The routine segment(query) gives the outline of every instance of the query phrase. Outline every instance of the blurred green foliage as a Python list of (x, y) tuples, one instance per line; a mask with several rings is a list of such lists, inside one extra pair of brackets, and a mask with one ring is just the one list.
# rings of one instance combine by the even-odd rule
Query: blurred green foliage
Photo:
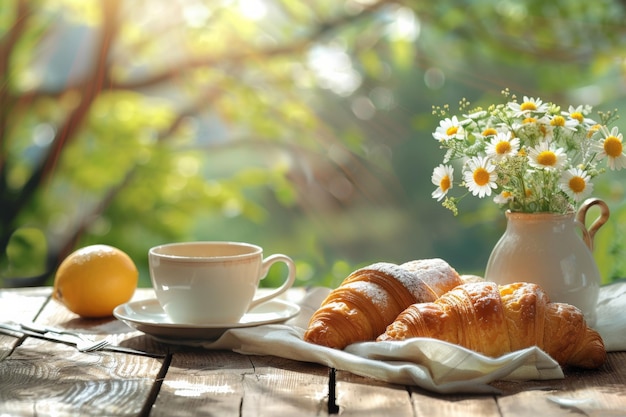
[[(482, 274), (491, 249), (504, 229), (504, 217), (490, 201), (469, 203), (456, 218), (430, 197), (432, 168), (440, 161), (440, 150), (431, 135), (439, 120), (431, 114), (432, 106), (455, 105), (464, 97), (476, 104), (492, 102), (506, 86), (516, 93), (574, 105), (587, 103), (601, 109), (626, 108), (626, 14), (623, 0), (541, 0), (339, 1), (243, 0), (4, 0), (0, 9), (0, 225), (1, 273), (5, 285), (29, 284), (25, 277), (42, 276), (50, 282), (59, 260), (78, 247), (94, 243), (109, 243), (129, 253), (141, 270), (141, 285), (148, 286), (147, 249), (159, 243), (187, 240), (245, 240), (262, 245), (267, 253), (284, 252), (297, 260), (299, 285), (337, 285), (352, 269), (376, 261), (402, 262), (425, 257), (443, 257), (461, 272)], [(626, 275), (624, 240), (624, 189), (618, 173), (597, 186), (594, 195), (607, 200), (613, 212), (611, 220), (597, 235), (595, 254), (606, 282)], [(278, 279), (279, 271), (272, 271), (267, 285)]]

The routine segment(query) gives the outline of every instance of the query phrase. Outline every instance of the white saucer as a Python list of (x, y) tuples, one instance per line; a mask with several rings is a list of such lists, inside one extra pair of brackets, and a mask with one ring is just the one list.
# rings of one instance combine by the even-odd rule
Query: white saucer
[(156, 299), (148, 299), (123, 304), (116, 307), (113, 312), (114, 316), (131, 327), (157, 338), (173, 341), (182, 339), (205, 340), (214, 340), (219, 338), (227, 329), (251, 327), (265, 324), (280, 323), (284, 322), (298, 314), (301, 308), (297, 305), (280, 299), (270, 300), (251, 309), (238, 323), (205, 325), (197, 324), (174, 323), (166, 314)]

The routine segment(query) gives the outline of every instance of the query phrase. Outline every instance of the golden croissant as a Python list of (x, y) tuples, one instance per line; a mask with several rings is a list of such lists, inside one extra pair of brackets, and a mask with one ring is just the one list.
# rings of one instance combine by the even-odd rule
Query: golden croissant
[(377, 340), (402, 340), (413, 337), (431, 337), (457, 344), (492, 357), (536, 345), (557, 361), (560, 365), (592, 369), (600, 367), (606, 361), (606, 353), (602, 338), (597, 332), (587, 326), (582, 313), (574, 306), (562, 303), (552, 303), (540, 287), (530, 283), (517, 283), (501, 286), (491, 282), (462, 284), (433, 302), (412, 305), (400, 314), (396, 319)]
[(408, 262), (402, 265), (380, 262), (355, 271), (348, 276), (339, 287), (333, 290), (322, 303), (321, 307), (311, 317), (308, 328), (304, 335), (304, 340), (319, 345), (341, 349), (352, 343), (369, 340), (375, 340), (396, 317), (412, 303), (433, 301), (447, 291), (462, 283), (458, 273), (442, 259), (427, 259)]

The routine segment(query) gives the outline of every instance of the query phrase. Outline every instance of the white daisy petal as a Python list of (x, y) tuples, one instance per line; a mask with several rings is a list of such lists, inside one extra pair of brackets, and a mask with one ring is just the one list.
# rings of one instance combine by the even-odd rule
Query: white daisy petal
[(437, 186), (437, 189), (432, 193), (432, 197), (437, 199), (439, 201), (445, 197), (447, 193), (453, 186), (453, 168), (452, 166), (440, 164), (439, 166), (434, 169), (431, 179), (432, 183)]
[(466, 166), (467, 169), (463, 173), (466, 186), (471, 191), (473, 195), (482, 198), (486, 196), (490, 196), (492, 189), (497, 188), (496, 179), (497, 181), (497, 174), (495, 171), (495, 166), (488, 158), (478, 157), (474, 157), (469, 160)]
[(599, 157), (602, 158), (606, 157), (608, 167), (613, 170), (619, 170), (626, 167), (626, 154), (624, 153), (623, 142), (623, 135), (618, 132), (618, 128), (614, 127), (610, 132), (604, 125), (600, 130), (602, 135), (599, 145), (600, 149)]
[(519, 151), (520, 142), (518, 138), (510, 138), (510, 135), (507, 133), (498, 133), (487, 145), (485, 151), (488, 156), (493, 158), (497, 160), (501, 160), (507, 156), (514, 155)]
[(462, 125), (456, 116), (452, 116), (454, 117), (442, 120), (433, 135), (434, 138), (441, 142), (444, 142), (453, 139), (464, 139), (464, 130)]
[(590, 195), (593, 190), (593, 184), (589, 182), (590, 178), (587, 172), (579, 168), (571, 168), (571, 169), (564, 171), (559, 183), (560, 188), (570, 197), (578, 203)]
[(562, 148), (556, 148), (547, 142), (543, 142), (538, 145), (530, 149), (528, 157), (529, 157), (529, 163), (532, 167), (550, 170), (562, 169), (567, 161), (567, 155)]
[(567, 112), (563, 111), (561, 114), (571, 120), (575, 121), (575, 126), (583, 125), (587, 128), (592, 126), (596, 124), (595, 121), (586, 117), (590, 110), (589, 106), (584, 106), (580, 105), (576, 107), (570, 105)]
[(497, 204), (503, 205), (509, 202), (513, 199), (513, 195), (508, 191), (503, 191), (494, 197), (493, 201)]
[(530, 98), (525, 95), (522, 103), (512, 102), (508, 103), (508, 107), (513, 110), (515, 117), (527, 117), (536, 114), (544, 113), (548, 111), (548, 105), (538, 98)]

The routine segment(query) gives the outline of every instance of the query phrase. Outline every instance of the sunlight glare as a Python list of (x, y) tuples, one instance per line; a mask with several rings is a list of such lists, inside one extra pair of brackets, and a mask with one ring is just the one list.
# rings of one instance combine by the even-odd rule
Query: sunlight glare
[(227, 386), (204, 384), (199, 384), (189, 383), (185, 381), (167, 381), (163, 383), (169, 388), (173, 390), (176, 395), (184, 397), (199, 397), (206, 394), (229, 394), (233, 392), (232, 388)]
[(393, 40), (397, 40), (412, 41), (416, 40), (420, 32), (420, 23), (411, 9), (407, 7), (399, 7), (392, 12), (391, 18), (392, 20), (388, 27), (388, 31), (389, 37)]
[(267, 14), (267, 6), (263, 0), (239, 0), (239, 10), (241, 14), (245, 17), (250, 20), (257, 21), (263, 19)]
[(317, 45), (310, 50), (308, 58), (308, 66), (312, 69), (316, 76), (318, 84), (321, 88), (330, 90), (341, 96), (348, 96), (354, 92), (361, 84), (362, 80), (361, 76), (353, 67), (349, 56), (341, 46), (337, 45)]
[(201, 2), (194, 2), (190, 3), (184, 3), (183, 10), (182, 14), (185, 21), (190, 27), (197, 28), (206, 26), (212, 14), (211, 10), (207, 6)]

